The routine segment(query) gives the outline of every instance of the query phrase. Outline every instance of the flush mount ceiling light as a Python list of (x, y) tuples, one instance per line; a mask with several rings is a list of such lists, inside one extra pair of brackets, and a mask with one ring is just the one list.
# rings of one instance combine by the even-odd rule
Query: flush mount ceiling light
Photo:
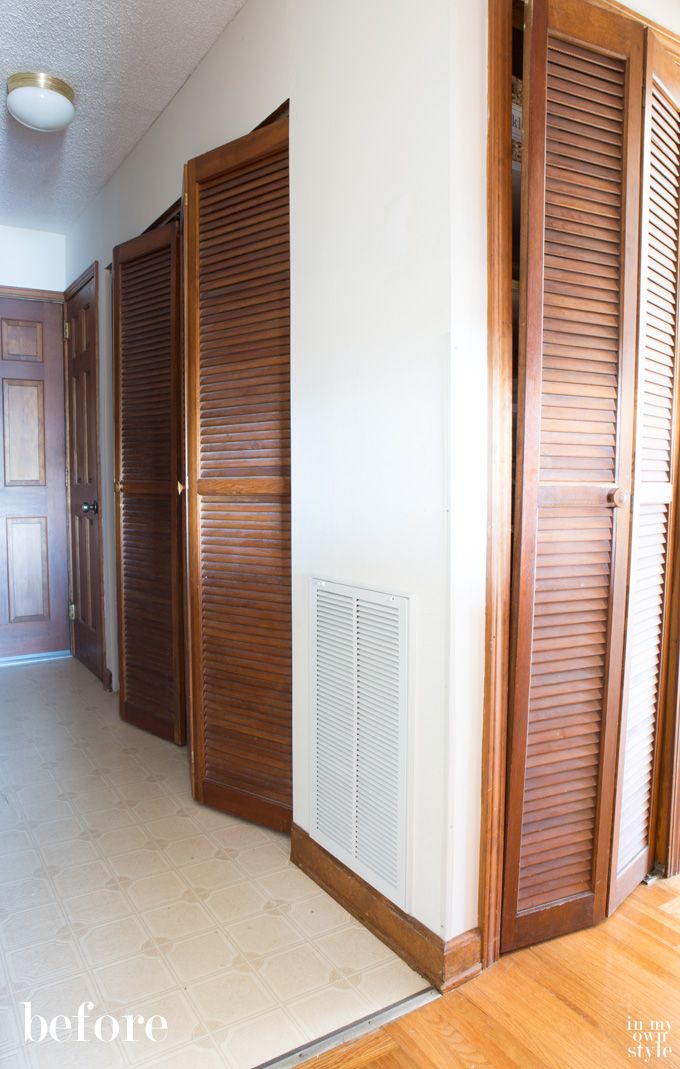
[(62, 130), (72, 121), (74, 114), (74, 91), (66, 82), (54, 76), (43, 73), (22, 72), (11, 75), (7, 82), (7, 107), (11, 115), (22, 124), (34, 130), (50, 132)]

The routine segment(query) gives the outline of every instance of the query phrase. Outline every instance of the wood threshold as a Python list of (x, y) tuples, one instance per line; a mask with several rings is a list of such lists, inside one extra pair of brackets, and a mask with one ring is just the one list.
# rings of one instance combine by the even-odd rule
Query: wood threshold
[(481, 972), (481, 934), (477, 928), (446, 941), (415, 918), (407, 914), (313, 840), (309, 834), (294, 823), (291, 830), (291, 860), (376, 936), (440, 991), (451, 990)]

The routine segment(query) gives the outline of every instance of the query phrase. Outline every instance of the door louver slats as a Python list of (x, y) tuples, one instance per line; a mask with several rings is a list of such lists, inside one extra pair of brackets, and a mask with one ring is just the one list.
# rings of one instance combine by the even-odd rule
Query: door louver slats
[(678, 340), (678, 270), (680, 255), (680, 70), (660, 43), (650, 33), (647, 54), (647, 98), (644, 164), (635, 481), (630, 578), (630, 599), (619, 752), (619, 768), (609, 909), (613, 910), (653, 868), (657, 783), (656, 770), (668, 651), (666, 625), (676, 471), (676, 375)]
[(398, 904), (405, 904), (405, 749), (407, 706), (406, 693), (407, 599), (314, 579), (312, 584), (315, 732), (314, 757), (314, 837)]
[(502, 949), (509, 950), (592, 923), (606, 911), (607, 842), (611, 832), (612, 807), (606, 805), (607, 784), (612, 795), (622, 647), (620, 618), (625, 609), (629, 510), (611, 507), (612, 489), (631, 486), (632, 428), (626, 429), (632, 412), (634, 381), (635, 282), (628, 257), (634, 261), (637, 226), (635, 152), (639, 161), (639, 136), (635, 124), (635, 101), (641, 109), (642, 29), (615, 14), (601, 11), (596, 20), (585, 17), (590, 8), (579, 0), (535, 0), (532, 17), (525, 174), (527, 196), (523, 238), (526, 269), (522, 294), (525, 327), (520, 358), (518, 487), (515, 562), (512, 717), (502, 934)]
[(291, 709), (290, 450), (290, 350), (288, 140), (287, 117), (189, 163), (186, 174), (187, 295), (189, 508), (189, 590), (193, 688), (194, 760), (194, 795), (208, 804), (286, 831), (290, 828), (292, 804)]
[(116, 470), (117, 474), (120, 706), (122, 718), (178, 744), (185, 741), (181, 563), (177, 484), (180, 477), (179, 454), (181, 403), (178, 236), (176, 224), (169, 224), (114, 249), (114, 295), (116, 406)]

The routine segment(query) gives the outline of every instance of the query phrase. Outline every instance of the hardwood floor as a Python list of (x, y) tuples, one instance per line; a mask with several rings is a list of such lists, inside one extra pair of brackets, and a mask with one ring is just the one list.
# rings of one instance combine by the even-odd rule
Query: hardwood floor
[[(503, 957), (495, 966), (464, 986), (360, 1040), (327, 1053), (306, 1065), (307, 1069), (560, 1069), (606, 1068), (628, 1065), (680, 1067), (680, 877), (639, 888), (603, 925)], [(636, 1041), (634, 1021), (642, 1022), (644, 1032), (665, 1021), (666, 1038)]]

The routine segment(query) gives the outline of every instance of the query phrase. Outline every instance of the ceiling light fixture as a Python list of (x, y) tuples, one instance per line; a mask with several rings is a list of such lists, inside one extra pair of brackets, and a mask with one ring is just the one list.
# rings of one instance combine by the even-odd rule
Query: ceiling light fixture
[(11, 115), (22, 124), (34, 130), (50, 132), (62, 130), (69, 125), (74, 116), (74, 91), (66, 82), (54, 76), (43, 73), (20, 72), (10, 76), (7, 82), (7, 107)]

